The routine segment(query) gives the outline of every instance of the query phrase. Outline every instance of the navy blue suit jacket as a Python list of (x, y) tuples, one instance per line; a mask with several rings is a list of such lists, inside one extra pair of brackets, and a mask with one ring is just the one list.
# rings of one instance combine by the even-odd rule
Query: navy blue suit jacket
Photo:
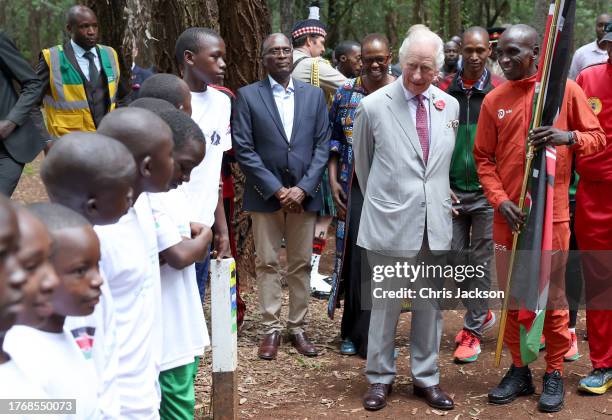
[(232, 139), (236, 158), (246, 178), (243, 206), (245, 211), (274, 212), (281, 208), (280, 202), (274, 195), (280, 188), (298, 186), (307, 194), (302, 204), (305, 211), (317, 211), (321, 208), (322, 202), (320, 191), (321, 178), (329, 157), (330, 128), (324, 95), (321, 89), (294, 79), (294, 119), (291, 139), (287, 139), (273, 96), (269, 79), (265, 79), (239, 89), (233, 109), (232, 122)]

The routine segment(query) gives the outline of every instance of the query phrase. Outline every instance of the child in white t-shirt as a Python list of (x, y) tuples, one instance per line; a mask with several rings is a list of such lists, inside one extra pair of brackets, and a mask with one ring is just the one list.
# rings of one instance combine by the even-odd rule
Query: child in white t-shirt
[[(100, 225), (114, 224), (126, 213), (132, 202), (132, 187), (136, 174), (136, 165), (128, 149), (116, 140), (94, 133), (73, 133), (62, 137), (56, 142), (43, 162), (41, 175), (51, 201), (66, 205), (86, 218), (90, 223)], [(93, 359), (100, 382), (98, 391), (99, 407), (104, 419), (120, 419), (120, 404), (119, 391), (116, 381), (119, 359), (115, 306), (107, 281), (101, 287), (100, 301), (91, 315), (83, 317), (66, 317), (65, 328), (69, 331), (85, 355)]]
[[(162, 313), (159, 256), (171, 265), (184, 260), (191, 254), (201, 257), (201, 246), (196, 245), (203, 240), (203, 233), (183, 239), (164, 213), (151, 207), (150, 193), (167, 191), (174, 171), (173, 148), (174, 144), (171, 130), (159, 117), (147, 110), (131, 107), (114, 111), (106, 116), (100, 125), (98, 132), (119, 140), (130, 150), (139, 169), (134, 186), (135, 206), (114, 226), (97, 228), (98, 234), (107, 239), (102, 241), (112, 245), (112, 250), (103, 248), (102, 267), (109, 280), (110, 287), (117, 305), (118, 330), (122, 329), (121, 314), (125, 315), (126, 320), (138, 320), (128, 324), (124, 330), (130, 331), (129, 337), (120, 338), (120, 342), (136, 341), (141, 343), (138, 349), (125, 345), (130, 351), (124, 353), (126, 357), (122, 361), (120, 353), (120, 371), (124, 368), (140, 381), (140, 388), (126, 379), (125, 384), (130, 384), (133, 390), (122, 390), (122, 418), (128, 417), (141, 418), (157, 417), (161, 395), (158, 382), (162, 355)], [(124, 397), (127, 393), (128, 409), (124, 411)], [(131, 243), (130, 236), (140, 244)], [(134, 277), (136, 271), (143, 273)], [(192, 255), (191, 264), (196, 257)]]
[(150, 203), (154, 212), (161, 211), (170, 218), (176, 231), (184, 238), (191, 238), (193, 232), (198, 230), (196, 237), (204, 240), (193, 241), (192, 254), (184, 253), (181, 260), (169, 261), (164, 252), (159, 255), (168, 263), (161, 266), (162, 305), (164, 309), (163, 326), (163, 347), (160, 380), (162, 399), (160, 406), (160, 418), (185, 419), (194, 418), (195, 398), (194, 382), (200, 358), (210, 343), (202, 306), (197, 286), (194, 262), (204, 258), (212, 237), (210, 228), (190, 225), (189, 201), (181, 184), (189, 179), (192, 169), (203, 160), (205, 152), (205, 139), (199, 127), (183, 112), (171, 110), (159, 114), (173, 131), (175, 144), (174, 151), (175, 169), (171, 185), (173, 189), (165, 193), (150, 194)]
[[(19, 256), (22, 265), (38, 278), (38, 286), (25, 306), (18, 319), (19, 324), (10, 329), (6, 336), (5, 347), (17, 366), (51, 398), (60, 399), (75, 399), (76, 413), (65, 418), (100, 418), (97, 393), (98, 380), (94, 364), (83, 355), (69, 332), (63, 329), (66, 316), (85, 316), (91, 314), (99, 300), (101, 279), (98, 273), (99, 243), (92, 228), (84, 218), (66, 208), (51, 204), (41, 204), (35, 212), (40, 214), (40, 210), (48, 206), (61, 207), (61, 216), (53, 219), (69, 226), (81, 225), (81, 229), (72, 229), (69, 235), (53, 238), (53, 253), (51, 257), (51, 240), (44, 225), (28, 211), (22, 208), (17, 210), (21, 238)], [(50, 256), (57, 267), (61, 268), (59, 279), (50, 263)]]
[[(156, 248), (155, 222), (145, 205), (144, 211), (139, 213), (134, 206), (115, 225), (95, 226), (102, 243), (101, 268), (108, 281), (116, 305), (117, 335), (119, 346), (119, 364), (117, 380), (121, 397), (121, 418), (146, 419), (157, 418), (160, 397), (158, 382), (161, 336), (161, 302), (159, 278), (159, 263), (153, 261), (153, 248)], [(102, 121), (97, 132), (116, 139), (128, 148), (136, 162), (137, 172), (133, 187), (133, 194), (136, 204), (147, 201), (145, 192), (159, 192), (167, 190), (174, 166), (172, 155), (173, 143), (171, 129), (158, 117), (147, 110), (135, 108), (122, 108), (109, 113)]]
[[(183, 79), (187, 84), (191, 92), (192, 119), (199, 125), (206, 139), (206, 155), (202, 163), (193, 170), (190, 180), (183, 185), (188, 196), (192, 214), (192, 221), (214, 228), (214, 249), (212, 255), (218, 259), (232, 256), (230, 248), (229, 236), (222, 196), (220, 192), (222, 159), (224, 152), (231, 149), (230, 119), (231, 115), (231, 103), (228, 96), (209, 85), (222, 83), (226, 67), (224, 59), (226, 47), (224, 41), (218, 33), (206, 28), (191, 27), (185, 30), (176, 41), (175, 56), (180, 59)], [(208, 278), (208, 259), (202, 264), (196, 264), (196, 269), (201, 297), (204, 301), (206, 282)]]
[[(0, 386), (0, 398), (4, 399), (41, 398), (48, 398), (47, 394), (30, 378), (20, 369), (10, 355), (3, 350), (6, 331), (14, 325), (18, 314), (23, 309), (26, 282), (30, 280), (18, 260), (19, 238), (19, 230), (15, 213), (9, 202), (4, 196), (0, 196), (0, 248), (2, 252), (0, 258)], [(42, 300), (45, 296), (40, 296)]]

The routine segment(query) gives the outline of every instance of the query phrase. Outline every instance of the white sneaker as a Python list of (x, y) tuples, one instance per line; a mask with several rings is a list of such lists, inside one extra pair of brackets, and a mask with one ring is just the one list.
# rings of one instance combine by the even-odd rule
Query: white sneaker
[(310, 283), (311, 293), (315, 293), (320, 295), (325, 294), (329, 295), (331, 292), (332, 286), (325, 280), (329, 277), (316, 273), (311, 273)]

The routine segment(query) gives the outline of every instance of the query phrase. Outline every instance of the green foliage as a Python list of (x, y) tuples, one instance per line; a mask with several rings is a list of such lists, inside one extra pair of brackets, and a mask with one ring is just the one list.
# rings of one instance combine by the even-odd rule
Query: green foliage
[[(377, 32), (385, 33), (389, 38), (401, 41), (407, 29), (414, 23), (425, 23), (447, 40), (452, 34), (448, 34), (449, 20), (454, 17), (449, 16), (450, 0), (356, 0), (321, 0), (320, 4), (321, 8), (321, 19), (329, 26), (337, 26), (337, 35), (333, 41), (348, 39), (360, 39), (368, 33)], [(534, 5), (537, 0), (461, 0), (461, 27), (465, 28), (476, 25), (483, 26), (499, 26), (504, 24), (533, 23)], [(578, 47), (595, 39), (594, 22), (597, 15), (606, 11), (607, 0), (577, 0), (575, 36), (575, 46)], [(278, 31), (280, 27), (280, 0), (267, 0), (272, 16), (272, 31)], [(295, 0), (295, 20), (306, 18), (308, 13), (308, 1)], [(330, 20), (329, 13), (330, 3), (338, 13), (346, 12), (338, 21)], [(446, 12), (441, 16), (440, 9), (442, 4)], [(418, 4), (423, 4), (419, 12), (417, 8)], [(498, 17), (492, 21), (497, 13)], [(329, 49), (334, 45), (327, 45)]]
[(64, 34), (65, 14), (68, 8), (75, 3), (75, 0), (0, 0), (0, 29), (4, 31), (10, 36), (27, 59), (32, 62), (36, 62), (41, 48), (45, 48), (62, 42), (66, 39)]
[[(445, 39), (449, 38), (449, 20), (458, 18), (449, 14), (450, 2), (454, 0), (321, 0), (321, 19), (329, 25), (331, 34), (327, 47), (331, 50), (336, 42), (346, 39), (358, 40), (368, 33), (379, 32), (387, 35), (397, 49), (407, 29), (414, 23), (425, 23)], [(6, 32), (13, 38), (24, 55), (32, 62), (36, 61), (40, 49), (61, 43), (66, 39), (64, 28), (66, 10), (76, 2), (72, 0), (0, 0), (0, 29)], [(535, 0), (461, 0), (460, 26), (464, 28), (475, 25), (481, 26), (520, 23), (532, 23)], [(577, 0), (575, 36), (575, 46), (578, 47), (594, 40), (594, 22), (597, 15), (609, 11), (609, 0)], [(272, 31), (280, 31), (280, 10), (281, 0), (267, 0), (272, 18)], [(310, 0), (294, 0), (294, 20), (307, 18)], [(486, 22), (497, 14), (499, 15), (494, 22)], [(335, 16), (328, 15), (335, 9)], [(440, 13), (441, 5), (444, 9), (444, 14)]]

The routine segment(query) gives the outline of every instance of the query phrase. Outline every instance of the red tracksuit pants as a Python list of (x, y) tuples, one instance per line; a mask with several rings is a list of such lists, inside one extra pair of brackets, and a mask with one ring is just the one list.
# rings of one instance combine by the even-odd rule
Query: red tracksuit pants
[(591, 361), (594, 368), (612, 368), (612, 182), (591, 182), (581, 179), (576, 196), (575, 232), (581, 254), (581, 260), (585, 285), (585, 293), (587, 308), (587, 330)]
[[(570, 236), (569, 222), (554, 223), (553, 232), (552, 250), (562, 250), (562, 252), (552, 252), (551, 263), (551, 275), (547, 308), (552, 308), (546, 311), (543, 332), (546, 342), (546, 354), (545, 358), (547, 366), (546, 371), (550, 373), (555, 370), (563, 371), (563, 357), (570, 347), (571, 343), (568, 329), (569, 315), (565, 293), (565, 267)], [(505, 290), (507, 280), (509, 259), (512, 246), (512, 234), (507, 224), (503, 223), (494, 223), (493, 234), (495, 249), (497, 278), (500, 290)], [(517, 368), (523, 366), (520, 350), (520, 329), (518, 319), (519, 311), (515, 309), (509, 309), (504, 338), (504, 342), (511, 352), (513, 363)], [(510, 302), (509, 308), (517, 307)]]

